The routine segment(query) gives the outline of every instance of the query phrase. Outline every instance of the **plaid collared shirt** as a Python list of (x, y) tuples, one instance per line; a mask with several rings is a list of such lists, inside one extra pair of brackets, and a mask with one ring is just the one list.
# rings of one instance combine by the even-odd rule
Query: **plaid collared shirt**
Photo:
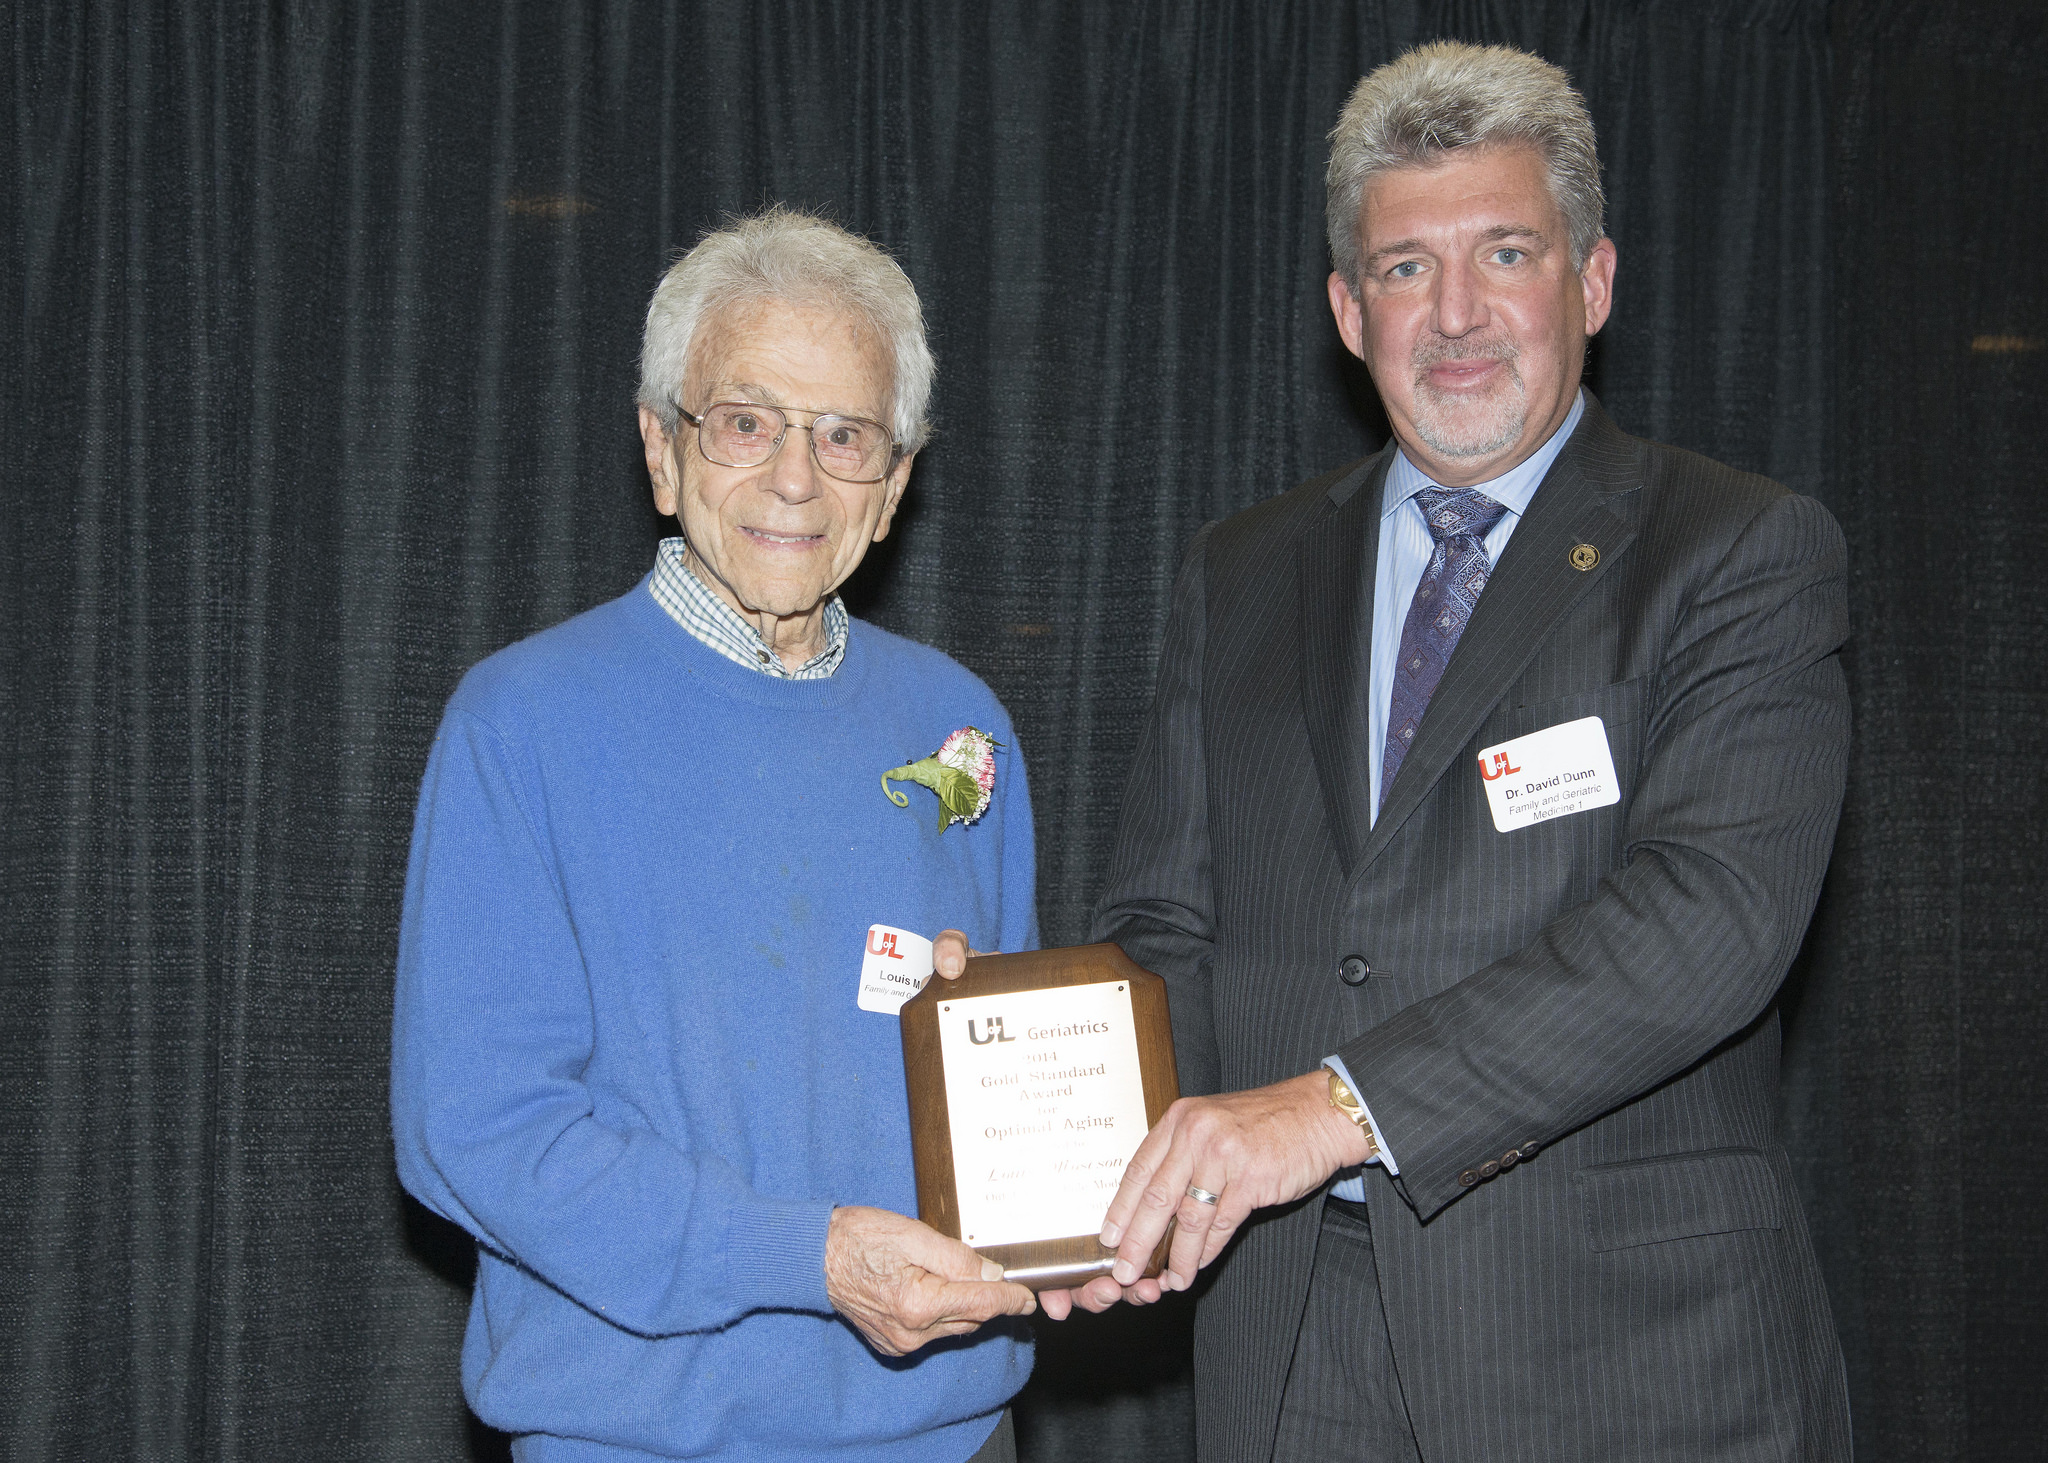
[(788, 669), (750, 624), (713, 592), (686, 564), (683, 538), (673, 537), (661, 541), (649, 585), (652, 596), (681, 628), (728, 660), (775, 678), (795, 680), (821, 679), (832, 676), (843, 660), (847, 646), (849, 615), (840, 597), (834, 594), (824, 607), (825, 649), (794, 669)]

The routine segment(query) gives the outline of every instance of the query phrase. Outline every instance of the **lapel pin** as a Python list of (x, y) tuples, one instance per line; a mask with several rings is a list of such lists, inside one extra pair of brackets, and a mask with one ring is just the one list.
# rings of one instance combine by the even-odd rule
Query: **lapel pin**
[(1586, 543), (1578, 543), (1571, 548), (1568, 555), (1569, 561), (1573, 568), (1581, 572), (1589, 572), (1600, 563), (1600, 552), (1596, 546)]

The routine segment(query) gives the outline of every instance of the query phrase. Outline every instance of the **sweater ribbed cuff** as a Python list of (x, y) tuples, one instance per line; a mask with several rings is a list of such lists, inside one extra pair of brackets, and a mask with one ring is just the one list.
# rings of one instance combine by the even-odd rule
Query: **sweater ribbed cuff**
[(758, 1199), (736, 1206), (730, 1215), (725, 1253), (730, 1284), (743, 1309), (793, 1309), (826, 1313), (832, 1309), (826, 1290), (825, 1255), (832, 1205), (826, 1202)]

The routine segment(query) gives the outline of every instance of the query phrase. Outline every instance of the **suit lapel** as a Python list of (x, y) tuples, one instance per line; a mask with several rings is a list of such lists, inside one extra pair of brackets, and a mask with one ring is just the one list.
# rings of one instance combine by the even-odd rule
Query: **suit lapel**
[[(1377, 820), (1361, 848), (1356, 867), (1369, 866), (1427, 796), (1565, 613), (1609, 571), (1635, 535), (1632, 523), (1613, 510), (1613, 500), (1641, 485), (1641, 464), (1634, 444), (1617, 429), (1589, 393), (1586, 413), (1539, 488), (1507, 546), (1438, 685)], [(1600, 560), (1591, 571), (1574, 568), (1570, 552), (1581, 543), (1597, 548)]]
[(1347, 877), (1357, 866), (1370, 829), (1369, 743), (1365, 686), (1372, 634), (1373, 593), (1382, 490), (1393, 451), (1392, 444), (1329, 489), (1329, 509), (1313, 519), (1299, 546), (1301, 682), (1310, 749), (1320, 782), (1329, 827)]

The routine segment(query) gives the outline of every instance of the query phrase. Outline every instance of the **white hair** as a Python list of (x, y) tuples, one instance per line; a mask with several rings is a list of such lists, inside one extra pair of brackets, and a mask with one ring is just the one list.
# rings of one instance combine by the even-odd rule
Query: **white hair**
[(708, 233), (663, 274), (649, 305), (643, 338), (639, 403), (654, 412), (668, 432), (674, 433), (694, 343), (702, 327), (735, 309), (770, 301), (843, 310), (871, 330), (889, 356), (893, 376), (889, 424), (895, 441), (905, 453), (917, 451), (930, 435), (925, 415), (935, 371), (917, 292), (901, 268), (879, 247), (822, 218), (777, 205)]
[(1573, 266), (1580, 268), (1603, 233), (1604, 199), (1593, 126), (1583, 99), (1561, 69), (1533, 55), (1507, 47), (1436, 41), (1410, 50), (1364, 77), (1355, 87), (1329, 136), (1331, 152), (1325, 180), (1328, 240), (1335, 268), (1356, 293), (1361, 265), (1361, 210), (1366, 190), (1376, 176), (1394, 169), (1431, 166), (1458, 149), (1511, 145), (1533, 146), (1546, 161), (1551, 194), (1567, 222)]

